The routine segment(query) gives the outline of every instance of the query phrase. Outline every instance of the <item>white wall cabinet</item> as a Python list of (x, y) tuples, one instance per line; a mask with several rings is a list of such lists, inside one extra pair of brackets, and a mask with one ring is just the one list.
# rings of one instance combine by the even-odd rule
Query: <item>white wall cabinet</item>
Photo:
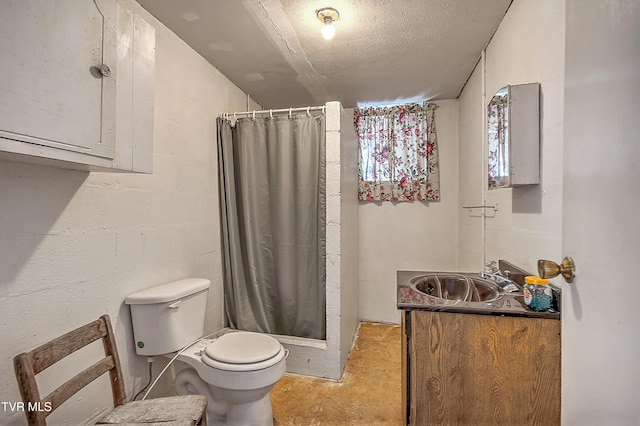
[(499, 90), (489, 103), (487, 111), (488, 154), (488, 189), (540, 184), (540, 83), (526, 83), (528, 84), (509, 85)]
[(155, 29), (114, 0), (61, 0), (54, 2), (38, 0), (10, 0), (4, 2), (0, 23), (0, 158), (89, 170), (151, 172), (153, 139), (153, 94), (155, 55)]

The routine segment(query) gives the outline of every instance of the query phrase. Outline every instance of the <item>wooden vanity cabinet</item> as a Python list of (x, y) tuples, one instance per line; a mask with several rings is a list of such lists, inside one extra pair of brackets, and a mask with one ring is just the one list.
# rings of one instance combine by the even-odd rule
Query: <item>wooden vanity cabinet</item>
[(407, 405), (405, 423), (412, 425), (560, 425), (560, 321), (556, 319), (531, 318), (421, 311), (403, 311), (403, 391)]

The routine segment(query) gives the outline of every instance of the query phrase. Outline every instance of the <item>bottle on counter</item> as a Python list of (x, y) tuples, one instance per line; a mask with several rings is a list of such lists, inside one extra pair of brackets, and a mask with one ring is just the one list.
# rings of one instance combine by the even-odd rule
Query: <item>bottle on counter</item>
[(552, 307), (553, 301), (553, 296), (551, 288), (548, 286), (549, 280), (540, 278), (539, 276), (527, 276), (525, 279), (525, 283), (523, 289), (525, 304), (531, 309), (535, 311), (547, 311)]

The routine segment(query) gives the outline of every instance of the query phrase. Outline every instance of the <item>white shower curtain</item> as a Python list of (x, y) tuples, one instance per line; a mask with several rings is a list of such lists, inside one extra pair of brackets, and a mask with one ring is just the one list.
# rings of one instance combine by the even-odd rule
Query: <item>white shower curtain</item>
[(292, 115), (276, 116), (272, 118), (241, 118), (233, 127), (228, 119), (218, 118), (218, 153), (225, 307), (228, 322), (232, 328), (276, 334), (321, 339), (325, 339), (325, 158), (324, 116)]

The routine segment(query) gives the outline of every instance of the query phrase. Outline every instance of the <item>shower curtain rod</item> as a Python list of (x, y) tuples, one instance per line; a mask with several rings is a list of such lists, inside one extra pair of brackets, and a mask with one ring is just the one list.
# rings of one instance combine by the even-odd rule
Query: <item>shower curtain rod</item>
[(269, 114), (272, 118), (274, 113), (288, 113), (290, 116), (294, 112), (306, 111), (308, 115), (312, 111), (316, 111), (321, 110), (323, 115), (325, 112), (325, 106), (324, 105), (320, 106), (314, 106), (291, 108), (275, 109), (263, 110), (259, 110), (239, 112), (228, 113), (228, 112), (218, 114), (218, 117), (228, 119), (232, 116), (237, 119), (238, 116), (251, 116), (255, 119), (255, 114)]

